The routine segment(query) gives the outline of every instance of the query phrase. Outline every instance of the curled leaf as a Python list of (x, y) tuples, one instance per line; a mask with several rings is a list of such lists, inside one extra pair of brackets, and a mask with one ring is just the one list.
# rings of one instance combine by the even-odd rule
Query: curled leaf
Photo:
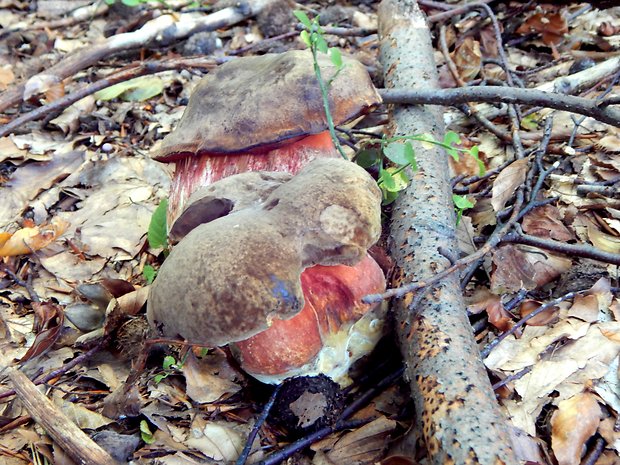
[(63, 233), (68, 228), (69, 223), (59, 218), (54, 218), (50, 224), (41, 226), (27, 227), (21, 229), (12, 234), (6, 233), (0, 233), (0, 257), (16, 256), (30, 253), (41, 249), (47, 246)]

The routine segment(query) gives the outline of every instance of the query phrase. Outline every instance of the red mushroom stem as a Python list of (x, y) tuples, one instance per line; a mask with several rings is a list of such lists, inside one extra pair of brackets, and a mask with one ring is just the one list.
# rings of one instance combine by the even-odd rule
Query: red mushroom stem
[(218, 180), (232, 175), (249, 171), (271, 171), (288, 172), (295, 175), (310, 161), (317, 158), (334, 157), (338, 156), (328, 131), (324, 131), (271, 149), (262, 147), (260, 152), (237, 153), (229, 155), (203, 153), (198, 156), (187, 156), (177, 155), (176, 168), (172, 183), (169, 201), (169, 216), (170, 224), (174, 221), (193, 192), (200, 187), (209, 185)]

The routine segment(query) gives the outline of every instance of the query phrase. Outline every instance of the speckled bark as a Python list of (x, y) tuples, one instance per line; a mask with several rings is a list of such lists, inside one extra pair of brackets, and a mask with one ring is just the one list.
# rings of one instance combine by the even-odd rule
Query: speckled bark
[[(410, 381), (423, 435), (430, 458), (434, 464), (514, 464), (516, 460), (510, 447), (505, 421), (500, 412), (478, 352), (466, 314), (457, 277), (453, 276), (428, 291), (417, 307), (412, 309), (413, 296), (409, 295), (394, 302), (398, 336), (407, 367), (406, 375)], [(419, 169), (408, 189), (396, 202), (391, 227), (391, 252), (400, 270), (391, 286), (429, 277), (449, 266), (449, 262), (437, 249), (456, 250), (455, 220), (449, 183), (448, 155), (439, 150), (429, 150), (419, 146), (416, 150)], [(429, 31), (415, 1), (383, 0), (379, 9), (381, 52), (386, 88), (437, 88), (437, 77)], [(397, 134), (432, 133), (440, 139), (444, 130), (440, 113), (432, 107), (410, 106), (393, 108), (392, 133)]]

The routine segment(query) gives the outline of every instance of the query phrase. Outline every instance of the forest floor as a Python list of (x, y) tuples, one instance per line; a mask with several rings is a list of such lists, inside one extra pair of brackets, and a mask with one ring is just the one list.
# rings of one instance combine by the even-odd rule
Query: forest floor
[[(377, 89), (384, 87), (377, 29), (377, 3), (361, 0), (297, 4), (274, 0), (264, 8), (249, 4), (138, 0), (117, 2), (0, 0), (0, 464), (69, 464), (92, 446), (63, 447), (28, 404), (28, 382), (14, 373), (17, 369), (40, 387), (53, 404), (44, 416), (66, 415), (118, 462), (173, 464), (236, 462), (271, 391), (242, 372), (224, 349), (156, 352), (138, 378), (128, 377), (137, 355), (129, 334), (143, 317), (151, 275), (165, 259), (162, 249), (148, 246), (147, 234), (154, 211), (169, 194), (173, 168), (153, 160), (150, 154), (177, 125), (196, 83), (215, 66), (238, 57), (305, 49), (294, 8), (320, 18), (327, 43), (365, 64)], [(517, 458), (522, 462), (565, 465), (620, 464), (620, 127), (590, 116), (552, 109), (537, 100), (513, 105), (480, 103), (471, 102), (442, 108), (447, 129), (458, 134), (460, 148), (478, 147), (479, 160), (467, 155), (451, 161), (452, 189), (462, 214), (456, 230), (461, 257), (473, 255), (510, 217), (518, 218), (481, 260), (459, 270), (469, 316), (492, 386), (509, 425)], [(429, 20), (441, 88), (503, 86), (507, 96), (513, 89), (532, 88), (575, 95), (612, 109), (620, 96), (620, 7), (591, 3), (488, 2), (493, 12), (460, 6), (462, 2), (419, 1)], [(386, 464), (425, 463), (426, 454), (407, 383), (390, 374), (402, 364), (390, 333), (374, 358), (383, 369), (365, 370), (342, 395), (357, 408), (350, 421), (320, 438), (309, 434), (308, 444), (284, 448), (299, 438), (268, 418), (251, 447), (247, 463)], [(388, 133), (389, 107), (384, 105), (340, 134), (352, 159), (368, 135)], [(218, 11), (224, 12), (210, 32), (166, 34), (155, 25), (165, 14), (185, 25), (193, 18), (209, 18)], [(386, 241), (391, 204), (384, 205)], [(520, 195), (526, 208), (513, 216)], [(367, 392), (373, 392), (371, 401), (354, 403)], [(419, 447), (401, 444), (408, 434)], [(93, 463), (108, 463), (94, 452)]]

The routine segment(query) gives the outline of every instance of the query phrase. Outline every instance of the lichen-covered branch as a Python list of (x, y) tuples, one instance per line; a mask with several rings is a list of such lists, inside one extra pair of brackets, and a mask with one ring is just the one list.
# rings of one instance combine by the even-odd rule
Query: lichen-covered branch
[[(422, 295), (410, 294), (394, 302), (398, 336), (406, 365), (406, 376), (410, 381), (424, 439), (432, 464), (456, 463), (513, 464), (516, 460), (510, 446), (507, 430), (480, 358), (466, 314), (457, 276), (452, 274)], [(391, 228), (391, 252), (399, 269), (392, 286), (399, 286), (410, 281), (424, 280), (450, 266), (450, 262), (438, 250), (456, 250), (455, 224), (449, 178), (448, 157), (440, 150), (417, 147), (417, 158), (419, 169), (405, 193), (397, 200), (393, 212)], [(437, 87), (437, 77), (428, 28), (416, 2), (409, 0), (383, 0), (379, 8), (381, 55), (387, 88), (431, 89)], [(432, 133), (440, 140), (444, 129), (441, 114), (434, 108), (418, 106), (394, 106), (391, 132), (398, 135)]]

